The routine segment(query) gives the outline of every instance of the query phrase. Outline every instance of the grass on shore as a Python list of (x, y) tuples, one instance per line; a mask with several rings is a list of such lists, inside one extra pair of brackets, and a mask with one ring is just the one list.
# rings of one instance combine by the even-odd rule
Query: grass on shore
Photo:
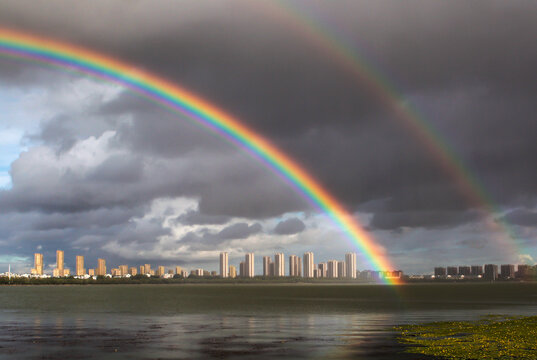
[(408, 346), (406, 352), (410, 353), (428, 355), (441, 358), (452, 359), (537, 359), (537, 316), (523, 317), (488, 316), (478, 321), (472, 322), (467, 321), (453, 322), (436, 322), (427, 324), (398, 326), (394, 329), (399, 332), (398, 341)]

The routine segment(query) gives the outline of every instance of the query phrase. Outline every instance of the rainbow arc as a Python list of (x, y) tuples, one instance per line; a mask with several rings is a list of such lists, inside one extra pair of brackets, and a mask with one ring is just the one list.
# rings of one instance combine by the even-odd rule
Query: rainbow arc
[[(384, 254), (382, 249), (335, 197), (294, 160), (275, 146), (271, 142), (216, 106), (180, 86), (148, 72), (139, 70), (132, 65), (85, 48), (0, 27), (0, 54), (29, 60), (68, 69), (119, 84), (127, 88), (151, 101), (162, 105), (171, 110), (185, 115), (222, 137), (248, 152), (289, 183), (298, 193), (319, 210), (326, 214), (346, 235), (364, 256), (375, 270), (392, 270), (393, 266)], [(396, 283), (396, 279), (387, 278), (385, 282), (391, 284)]]

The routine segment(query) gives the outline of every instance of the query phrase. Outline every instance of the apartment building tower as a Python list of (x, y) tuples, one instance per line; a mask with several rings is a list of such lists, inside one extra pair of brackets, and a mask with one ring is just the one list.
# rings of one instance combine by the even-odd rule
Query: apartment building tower
[(270, 274), (270, 265), (272, 262), (270, 256), (264, 256), (263, 259), (263, 276), (267, 277), (270, 276), (274, 276)]
[(220, 277), (225, 278), (227, 278), (229, 274), (228, 254), (227, 252), (221, 252), (220, 255)]
[(280, 277), (285, 276), (285, 272), (284, 255), (283, 253), (279, 253), (274, 255), (274, 276), (276, 277)]
[(312, 252), (308, 252), (303, 255), (303, 261), (304, 271), (303, 273), (305, 278), (313, 278), (314, 276), (315, 265), (314, 264), (314, 255)]
[(86, 274), (86, 270), (84, 267), (84, 256), (82, 256), (78, 255), (77, 257), (76, 255), (76, 270), (75, 272), (76, 276), (83, 276)]
[(356, 278), (356, 253), (348, 253), (344, 255), (346, 256), (345, 257), (346, 277), (354, 279)]
[(327, 277), (330, 278), (337, 278), (338, 276), (338, 261), (336, 260), (329, 260), (327, 263)]
[(106, 263), (105, 259), (98, 259), (98, 264), (96, 270), (96, 275), (98, 276), (102, 276), (106, 275)]
[(35, 268), (31, 269), (31, 273), (35, 275), (43, 275), (43, 254), (37, 253), (35, 253), (34, 256), (34, 267)]
[(254, 259), (254, 253), (247, 253), (245, 256), (245, 273), (246, 277), (248, 277), (253, 278), (255, 274)]

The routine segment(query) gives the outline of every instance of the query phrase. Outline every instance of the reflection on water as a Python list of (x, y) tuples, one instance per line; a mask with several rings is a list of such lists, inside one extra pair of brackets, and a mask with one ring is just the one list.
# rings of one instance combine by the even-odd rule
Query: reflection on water
[[(297, 359), (301, 358), (366, 359), (416, 359), (415, 355), (408, 357), (399, 353), (403, 348), (394, 341), (390, 327), (396, 324), (438, 320), (475, 318), (479, 315), (474, 311), (453, 311), (444, 313), (403, 313), (341, 314), (326, 315), (316, 314), (303, 314), (279, 316), (211, 315), (194, 314), (165, 317), (150, 317), (130, 315), (66, 316), (59, 315), (51, 316), (40, 314), (32, 316), (14, 313), (4, 314), (0, 330), (0, 359), (65, 359), (67, 354), (70, 359), (194, 359), (217, 358), (241, 359), (260, 358), (280, 358)], [(533, 308), (517, 309), (516, 313), (534, 313), (537, 309)]]
[[(225, 305), (225, 311), (218, 309), (221, 289), (183, 288), (176, 290), (164, 287), (138, 288), (51, 288), (37, 290), (29, 287), (22, 289), (0, 289), (0, 301), (4, 306), (0, 312), (0, 359), (244, 359), (276, 358), (299, 359), (417, 359), (416, 355), (401, 354), (403, 348), (394, 340), (393, 325), (433, 321), (474, 319), (487, 314), (533, 315), (537, 313), (534, 288), (525, 288), (519, 293), (527, 295), (525, 301), (520, 301), (520, 294), (513, 299), (503, 298), (499, 301), (474, 296), (459, 300), (458, 296), (440, 303), (430, 296), (420, 295), (414, 302), (428, 304), (422, 309), (413, 304), (395, 309), (375, 304), (374, 290), (360, 290), (363, 295), (354, 307), (352, 299), (343, 291), (331, 301), (325, 301), (320, 308), (309, 307), (301, 309), (297, 305), (296, 294), (287, 303), (280, 299), (277, 307), (268, 300), (275, 290), (269, 289), (257, 294), (259, 300), (249, 298), (250, 306), (241, 306), (238, 298)], [(114, 302), (116, 307), (92, 306), (100, 297), (126, 300)], [(139, 299), (150, 288), (153, 301), (150, 308), (145, 301), (142, 306), (127, 298)], [(208, 291), (214, 291), (213, 311), (207, 311), (206, 305), (199, 306), (199, 299), (211, 299)], [(64, 296), (65, 301), (57, 305), (46, 302), (47, 296)], [(326, 290), (308, 289), (317, 297), (319, 291), (334, 292), (328, 287)], [(368, 295), (372, 303), (364, 307)], [(180, 297), (169, 299), (179, 291)], [(241, 288), (236, 291), (249, 291)]]

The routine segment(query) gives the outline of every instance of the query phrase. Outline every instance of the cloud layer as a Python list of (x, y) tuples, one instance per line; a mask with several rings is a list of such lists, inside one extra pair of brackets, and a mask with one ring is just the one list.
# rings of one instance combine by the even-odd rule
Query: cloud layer
[[(534, 44), (536, 4), (525, 2), (493, 2), (483, 6), (462, 2), (418, 1), (404, 2), (288, 2), (288, 8), (242, 1), (206, 1), (158, 4), (145, 1), (130, 3), (98, 1), (70, 4), (60, 1), (41, 3), (19, 1), (0, 4), (0, 25), (43, 34), (108, 53), (185, 86), (232, 113), (294, 157), (358, 216), (399, 267), (409, 271), (426, 269), (415, 257), (436, 259), (434, 252), (440, 247), (462, 262), (477, 260), (519, 261), (515, 249), (522, 248), (536, 259), (537, 168), (534, 164), (537, 151), (536, 84), (533, 78), (537, 49)], [(7, 109), (11, 96), (33, 111), (9, 112), (1, 120), (25, 135), (9, 167), (12, 188), (0, 191), (0, 222), (5, 223), (0, 239), (0, 247), (14, 256), (29, 256), (40, 245), (50, 259), (57, 247), (88, 252), (90, 257), (105, 251), (112, 261), (150, 260), (187, 263), (209, 262), (224, 248), (239, 255), (248, 250), (269, 253), (282, 248), (295, 251), (316, 250), (321, 260), (332, 253), (321, 245), (329, 222), (312, 221), (316, 212), (284, 182), (246, 154), (180, 116), (172, 114), (116, 86), (0, 58), (1, 105)], [(297, 11), (319, 22), (329, 35), (337, 38), (396, 83), (400, 91), (398, 101), (417, 109), (421, 121), (440, 135), (424, 142), (419, 130), (389, 107), (368, 84), (313, 38), (305, 35), (291, 11)], [(493, 201), (501, 212), (491, 217), (483, 205), (459, 185), (466, 172)], [(455, 176), (436, 153), (445, 149), (466, 168)], [(505, 231), (486, 227), (498, 220), (509, 222), (516, 239), (505, 239)], [(344, 242), (344, 235), (330, 232), (334, 242)], [(467, 249), (482, 249), (479, 257)]]

